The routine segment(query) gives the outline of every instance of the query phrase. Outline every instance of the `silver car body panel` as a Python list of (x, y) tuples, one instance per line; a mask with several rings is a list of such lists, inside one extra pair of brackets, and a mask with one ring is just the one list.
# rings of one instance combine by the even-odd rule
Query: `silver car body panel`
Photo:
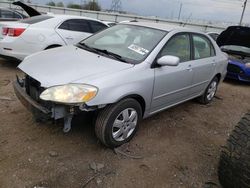
[(195, 30), (183, 28), (178, 28), (162, 24), (148, 23), (126, 23), (165, 30), (169, 32), (142, 63), (136, 65), (128, 64), (98, 55), (73, 46), (58, 48), (35, 54), (26, 58), (19, 66), (21, 70), (40, 82), (42, 86), (46, 88), (58, 85), (73, 83), (82, 83), (92, 85), (98, 87), (98, 92), (95, 98), (85, 104), (89, 106), (103, 106), (114, 103), (130, 95), (137, 95), (143, 98), (145, 102), (145, 107), (144, 118), (145, 118), (155, 113), (183, 102), (203, 94), (206, 88), (215, 75), (220, 74), (222, 81), (226, 75), (227, 57), (221, 51), (214, 41), (207, 35), (213, 44), (216, 52), (216, 56), (198, 60), (181, 63), (177, 66), (173, 67), (167, 66), (155, 68), (150, 67), (155, 60), (157, 55), (168, 40), (177, 33), (184, 32), (204, 34)]

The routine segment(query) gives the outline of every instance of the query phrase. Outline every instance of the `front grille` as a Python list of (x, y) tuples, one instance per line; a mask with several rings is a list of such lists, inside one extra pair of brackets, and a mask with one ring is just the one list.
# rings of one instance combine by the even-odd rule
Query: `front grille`
[(44, 89), (41, 86), (40, 82), (39, 82), (31, 77), (27, 75), (26, 74), (25, 81), (25, 85), (26, 93), (34, 100), (38, 102), (40, 101), (39, 97), (41, 93)]
[(42, 101), (39, 96), (40, 96), (40, 94), (46, 89), (42, 87), (41, 88), (41, 83), (38, 81), (27, 75), (25, 77), (25, 89), (27, 94), (34, 100), (40, 104), (48, 109), (51, 109), (52, 107), (52, 103), (50, 102)]
[(244, 75), (240, 75), (241, 78), (245, 80), (250, 81), (250, 76)]
[(232, 64), (228, 64), (227, 70), (229, 71), (227, 72), (237, 73), (241, 73), (242, 71), (242, 69), (241, 68), (237, 66)]

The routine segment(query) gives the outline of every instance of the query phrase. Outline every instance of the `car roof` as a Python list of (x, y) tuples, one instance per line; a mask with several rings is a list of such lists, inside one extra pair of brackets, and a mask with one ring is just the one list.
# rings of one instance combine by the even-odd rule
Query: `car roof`
[(67, 19), (75, 19), (73, 18), (77, 19), (81, 19), (92, 20), (104, 23), (100, 20), (98, 20), (93, 18), (81, 16), (73, 15), (68, 15), (54, 14), (48, 14), (48, 15), (56, 18)]
[(129, 22), (125, 23), (119, 23), (121, 24), (132, 25), (146, 27), (162, 30), (169, 32), (173, 30), (176, 30), (186, 32), (194, 32), (204, 34), (204, 33), (198, 30), (192, 29), (185, 27), (178, 26), (169, 24), (162, 23), (146, 22)]

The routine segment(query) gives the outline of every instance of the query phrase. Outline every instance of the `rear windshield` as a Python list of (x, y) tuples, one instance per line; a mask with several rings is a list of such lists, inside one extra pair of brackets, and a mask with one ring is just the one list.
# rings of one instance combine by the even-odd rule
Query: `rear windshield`
[(33, 24), (47, 20), (53, 18), (53, 16), (43, 15), (38, 15), (40, 16), (36, 16), (24, 19), (20, 21), (22, 23)]

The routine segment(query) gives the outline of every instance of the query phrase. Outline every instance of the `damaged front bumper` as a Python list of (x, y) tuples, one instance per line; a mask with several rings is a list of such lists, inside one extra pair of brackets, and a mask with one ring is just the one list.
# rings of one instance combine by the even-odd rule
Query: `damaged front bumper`
[(79, 106), (71, 106), (51, 103), (50, 105), (44, 105), (38, 102), (28, 95), (23, 84), (20, 83), (19, 79), (16, 79), (18, 80), (13, 82), (14, 91), (17, 97), (24, 106), (36, 116), (36, 115), (40, 114), (48, 120), (52, 119), (56, 120), (64, 118), (64, 126), (63, 131), (65, 132), (69, 132), (71, 128), (71, 122), (74, 115), (76, 115), (82, 111), (92, 111), (96, 109), (94, 108), (89, 108), (85, 105)]

